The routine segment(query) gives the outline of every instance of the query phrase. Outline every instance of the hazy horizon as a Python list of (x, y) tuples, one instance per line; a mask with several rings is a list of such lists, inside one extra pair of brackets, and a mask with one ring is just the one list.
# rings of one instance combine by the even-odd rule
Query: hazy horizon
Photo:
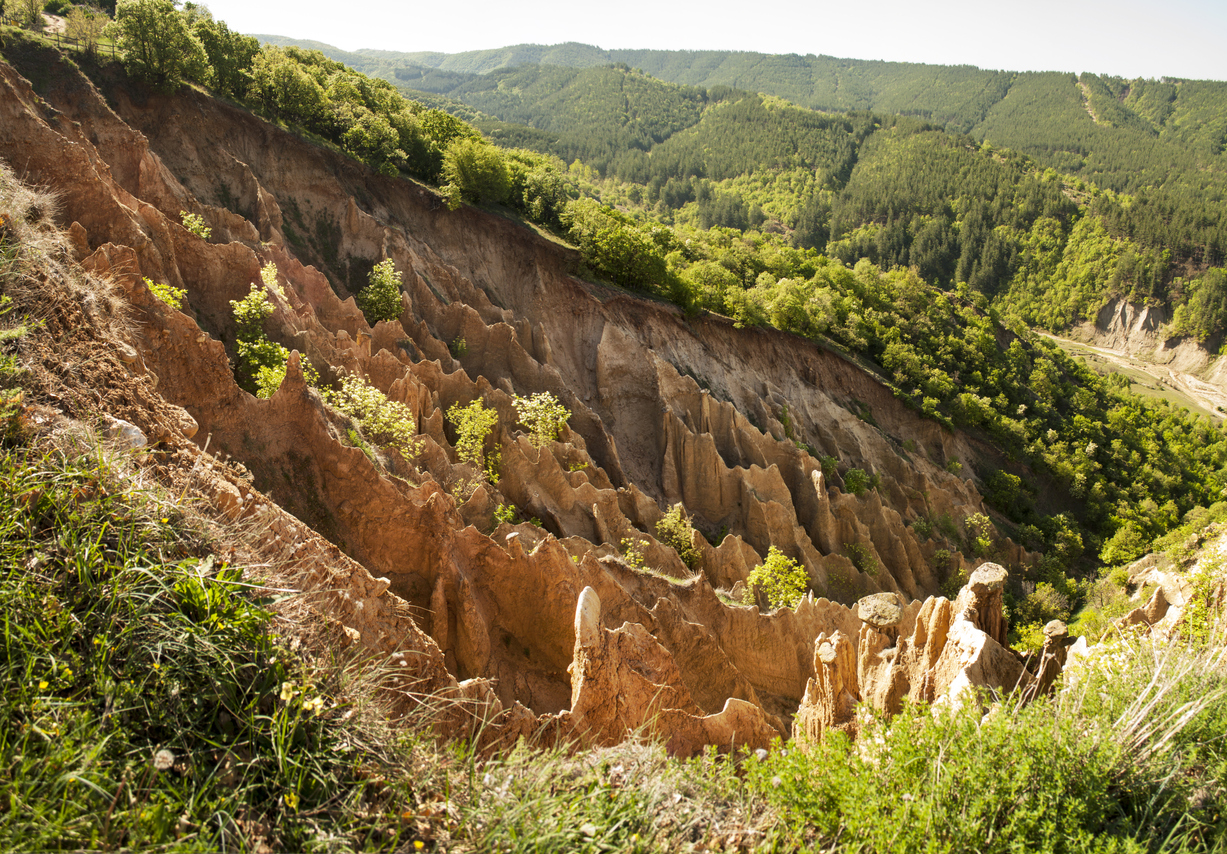
[(207, 2), (214, 15), (238, 31), (324, 42), (351, 52), (362, 49), (449, 54), (527, 44), (585, 43), (606, 49), (728, 50), (977, 67), (1013, 71), (1089, 72), (1124, 77), (1227, 80), (1227, 54), (1220, 45), (1227, 32), (1227, 5), (1203, 0), (1172, 0), (1162, 10), (1141, 2), (1031, 0), (1009, 6), (946, 0), (927, 5), (901, 0), (878, 0), (855, 7), (782, 0), (768, 14), (727, 14), (708, 8), (631, 0), (616, 7), (595, 8), (545, 0), (510, 6), (490, 0), (473, 0), (459, 13), (440, 6), (412, 8), (386, 0), (356, 0), (339, 19), (334, 5), (315, 0), (271, 0), (257, 4), (233, 0)]

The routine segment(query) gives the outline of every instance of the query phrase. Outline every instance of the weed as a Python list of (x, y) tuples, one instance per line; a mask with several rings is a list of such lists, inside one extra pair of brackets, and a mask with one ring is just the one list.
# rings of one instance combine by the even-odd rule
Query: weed
[(468, 353), (467, 342), (463, 336), (456, 336), (449, 346), (449, 350), (453, 357), (457, 359), (463, 358)]
[(786, 436), (790, 440), (794, 440), (792, 421), (787, 404), (782, 404), (779, 416), (779, 420)]
[(645, 561), (643, 553), (643, 541), (636, 538), (624, 538), (621, 542), (621, 551), (624, 561), (635, 570), (643, 571), (645, 567)]
[(346, 431), (346, 435), (351, 445), (360, 449), (368, 458), (372, 464), (379, 468), (379, 462), (374, 452), (358, 431), (351, 428)]
[(348, 814), (343, 826), (359, 840), (372, 826), (356, 812), (366, 791), (336, 699), (295, 657), (275, 644), (263, 600), (247, 595), (241, 569), (218, 560), (171, 501), (134, 489), (130, 475), (96, 448), (83, 453), (11, 444), (0, 449), (0, 599), (3, 603), (5, 655), (0, 660), (0, 760), (6, 772), (0, 795), (10, 808), (0, 813), (0, 849), (154, 848), (168, 846), (253, 848), (261, 844), (301, 850), (314, 842), (316, 816)]

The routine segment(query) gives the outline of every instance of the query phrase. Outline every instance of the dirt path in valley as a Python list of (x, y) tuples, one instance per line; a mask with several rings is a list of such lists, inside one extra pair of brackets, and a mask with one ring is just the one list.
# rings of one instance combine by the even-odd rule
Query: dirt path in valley
[(1167, 387), (1190, 399), (1216, 418), (1223, 418), (1227, 410), (1227, 391), (1187, 373), (1175, 371), (1165, 366), (1143, 361), (1122, 351), (1100, 347), (1071, 339), (1064, 338), (1045, 332), (1039, 333), (1056, 342), (1073, 355), (1081, 355), (1088, 352), (1122, 369), (1145, 374), (1154, 379), (1158, 385)]

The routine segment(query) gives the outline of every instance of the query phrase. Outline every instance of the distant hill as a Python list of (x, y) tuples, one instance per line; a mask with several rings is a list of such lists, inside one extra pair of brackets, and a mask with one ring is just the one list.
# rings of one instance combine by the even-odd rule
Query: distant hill
[[(329, 45), (264, 36), (265, 41), (317, 49), (355, 69), (393, 82), (402, 92), (472, 121), (495, 143), (556, 154), (569, 163), (579, 160), (602, 176), (641, 185), (641, 190), (608, 199), (699, 224), (744, 228), (767, 220), (791, 231), (794, 240), (845, 260), (867, 257), (882, 266), (913, 265), (935, 282), (964, 282), (1007, 301), (1032, 323), (1063, 329), (1108, 290), (1163, 303), (1188, 299), (1187, 278), (1227, 262), (1227, 82), (1180, 80), (1129, 80), (1086, 73), (985, 71), (978, 68), (724, 51), (608, 51), (584, 44), (524, 45), (460, 54), (342, 51)], [(1038, 258), (1033, 226), (1063, 223), (1055, 244), (1065, 252), (1073, 217), (1084, 206), (1112, 239), (1121, 239), (1121, 265), (1084, 277), (1059, 301), (1044, 295), (1052, 270), (1033, 282), (1022, 274)], [(1110, 192), (1089, 194), (1037, 175), (1046, 168)]]
[[(464, 100), (459, 91), (474, 88), (474, 76), (527, 65), (548, 65), (579, 69), (621, 63), (666, 82), (705, 88), (723, 86), (781, 97), (801, 106), (828, 111), (862, 110), (922, 118), (946, 129), (1023, 151), (1040, 162), (1079, 175), (1111, 189), (1127, 192), (1141, 186), (1163, 186), (1170, 178), (1155, 171), (1150, 161), (1172, 160), (1180, 173), (1214, 168), (1227, 143), (1227, 82), (1166, 79), (1133, 81), (1091, 74), (990, 71), (966, 65), (955, 66), (726, 51), (607, 50), (586, 44), (522, 45), (453, 54), (364, 50), (349, 52), (321, 43), (260, 34), (263, 41), (315, 49), (362, 72), (410, 88)], [(1095, 153), (1110, 148), (1129, 149), (1109, 163)], [(1184, 150), (1153, 150), (1156, 138)], [(1146, 161), (1139, 172), (1139, 157)]]

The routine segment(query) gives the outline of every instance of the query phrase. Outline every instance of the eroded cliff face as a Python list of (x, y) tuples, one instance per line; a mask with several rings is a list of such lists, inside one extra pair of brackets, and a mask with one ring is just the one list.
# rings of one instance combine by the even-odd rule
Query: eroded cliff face
[[(427, 687), (477, 699), (513, 732), (589, 733), (598, 742), (627, 721), (594, 718), (601, 704), (579, 686), (617, 693), (634, 687), (596, 675), (630, 656), (657, 661), (644, 685), (667, 685), (676, 702), (653, 710), (639, 698), (626, 707), (675, 716), (680, 750), (723, 739), (752, 744), (786, 728), (815, 674), (815, 640), (833, 637), (835, 661), (864, 630), (855, 602), (878, 592), (898, 599), (910, 632), (921, 604), (960, 562), (934, 570), (935, 540), (921, 540), (909, 526), (917, 517), (962, 519), (984, 509), (974, 484), (944, 471), (946, 460), (976, 456), (972, 440), (916, 416), (868, 373), (832, 352), (774, 330), (739, 330), (721, 318), (686, 318), (672, 308), (577, 280), (574, 252), (506, 218), (469, 208), (449, 212), (428, 188), (372, 174), (360, 165), (194, 91), (167, 98), (110, 85), (105, 93), (50, 52), (22, 59), (43, 64), (38, 92), (18, 70), (0, 62), (0, 156), (27, 179), (59, 193), (62, 219), (82, 268), (117, 282), (135, 314), (126, 370), (189, 418), (137, 425), (155, 438), (241, 463), (253, 479), (211, 481), (211, 500), (232, 519), (266, 523), (285, 560), (321, 587), (338, 571), (348, 580), (327, 598), (338, 619), (367, 647), (428, 662)], [(424, 441), (411, 465), (352, 447), (344, 420), (307, 385), (294, 355), (280, 391), (264, 401), (238, 388), (231, 367), (235, 330), (229, 301), (242, 299), (270, 261), (284, 290), (265, 329), (329, 376), (354, 372), (412, 410)], [(444, 411), (479, 398), (498, 411), (503, 465), (498, 483), (466, 487), (476, 473), (457, 462)], [(765, 613), (716, 594), (740, 584), (772, 545), (805, 564), (813, 592), (795, 609)], [(373, 263), (387, 257), (405, 274), (400, 319), (369, 327), (350, 295)], [(517, 428), (512, 396), (552, 392), (573, 413), (560, 441), (537, 450)], [(693, 573), (653, 533), (666, 508), (680, 501), (701, 530), (729, 532), (715, 547), (696, 534), (699, 564)], [(879, 488), (854, 496), (803, 445), (881, 478)], [(187, 289), (182, 312), (151, 295), (144, 278)], [(627, 536), (642, 540), (649, 575), (619, 559), (619, 545)], [(495, 524), (498, 504), (514, 504), (544, 526)], [(182, 210), (201, 214), (214, 231), (207, 242), (178, 225)], [(584, 590), (598, 603), (596, 625), (576, 613)], [(450, 345), (461, 337), (467, 346), (457, 359)], [(1007, 543), (1008, 561), (1028, 558)]]

